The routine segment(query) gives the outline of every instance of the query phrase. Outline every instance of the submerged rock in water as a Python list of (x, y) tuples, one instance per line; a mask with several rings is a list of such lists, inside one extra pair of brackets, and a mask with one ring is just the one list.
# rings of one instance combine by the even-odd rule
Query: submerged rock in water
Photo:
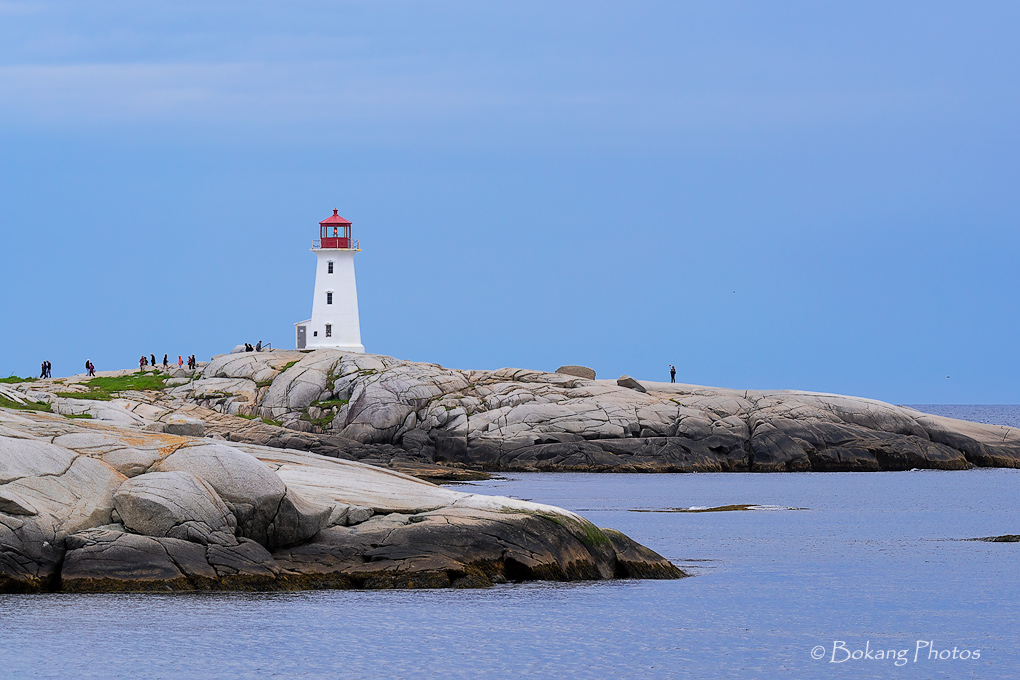
[(393, 471), (307, 452), (242, 444), (211, 443), (208, 439), (78, 420), (47, 413), (17, 413), (0, 408), (0, 593), (57, 590), (72, 592), (238, 589), (482, 587), (494, 582), (541, 579), (679, 578), (685, 574), (660, 556), (617, 533), (600, 529), (576, 514), (550, 506), (447, 489)]
[(1000, 543), (1007, 543), (1020, 542), (1020, 535), (1000, 535), (1002, 536), (981, 537), (979, 538), (967, 539), (973, 541), (991, 542)]

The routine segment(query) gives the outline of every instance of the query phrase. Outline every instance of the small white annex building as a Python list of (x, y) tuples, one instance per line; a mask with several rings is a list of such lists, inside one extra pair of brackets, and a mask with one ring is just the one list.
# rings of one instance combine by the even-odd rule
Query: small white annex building
[(333, 215), (320, 223), (319, 239), (315, 241), (312, 251), (317, 257), (312, 313), (310, 320), (295, 324), (297, 349), (312, 349), (329, 348), (361, 353), (365, 351), (361, 342), (354, 260), (355, 253), (360, 252), (359, 243), (351, 239), (351, 222), (338, 215), (338, 211), (334, 208)]

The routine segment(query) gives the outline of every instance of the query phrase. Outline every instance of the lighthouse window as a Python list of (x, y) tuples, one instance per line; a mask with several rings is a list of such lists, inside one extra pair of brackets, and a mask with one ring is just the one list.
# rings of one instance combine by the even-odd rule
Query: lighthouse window
[(328, 273), (330, 274), (334, 273), (334, 265), (333, 261), (328, 261)]
[(332, 334), (331, 329), (332, 328), (330, 324), (326, 324), (325, 329), (325, 336), (330, 338)]
[(333, 303), (333, 293), (331, 292), (327, 292), (326, 294), (327, 300), (327, 304), (330, 305)]

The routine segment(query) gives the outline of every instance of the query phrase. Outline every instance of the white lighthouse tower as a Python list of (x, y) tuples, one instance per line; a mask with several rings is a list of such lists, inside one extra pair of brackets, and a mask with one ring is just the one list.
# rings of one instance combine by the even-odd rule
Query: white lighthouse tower
[(296, 324), (296, 349), (310, 349), (329, 348), (361, 353), (365, 351), (361, 341), (354, 263), (354, 254), (360, 251), (359, 244), (351, 239), (351, 222), (338, 215), (338, 211), (334, 208), (333, 215), (320, 222), (319, 238), (312, 249), (317, 259), (311, 319)]

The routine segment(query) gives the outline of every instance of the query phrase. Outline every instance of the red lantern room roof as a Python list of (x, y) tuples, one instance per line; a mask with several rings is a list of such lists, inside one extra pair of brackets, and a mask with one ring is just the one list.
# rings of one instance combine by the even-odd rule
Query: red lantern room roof
[(338, 215), (338, 209), (333, 209), (333, 215), (322, 221), (319, 224), (323, 226), (342, 225), (351, 225), (352, 223), (341, 216)]

